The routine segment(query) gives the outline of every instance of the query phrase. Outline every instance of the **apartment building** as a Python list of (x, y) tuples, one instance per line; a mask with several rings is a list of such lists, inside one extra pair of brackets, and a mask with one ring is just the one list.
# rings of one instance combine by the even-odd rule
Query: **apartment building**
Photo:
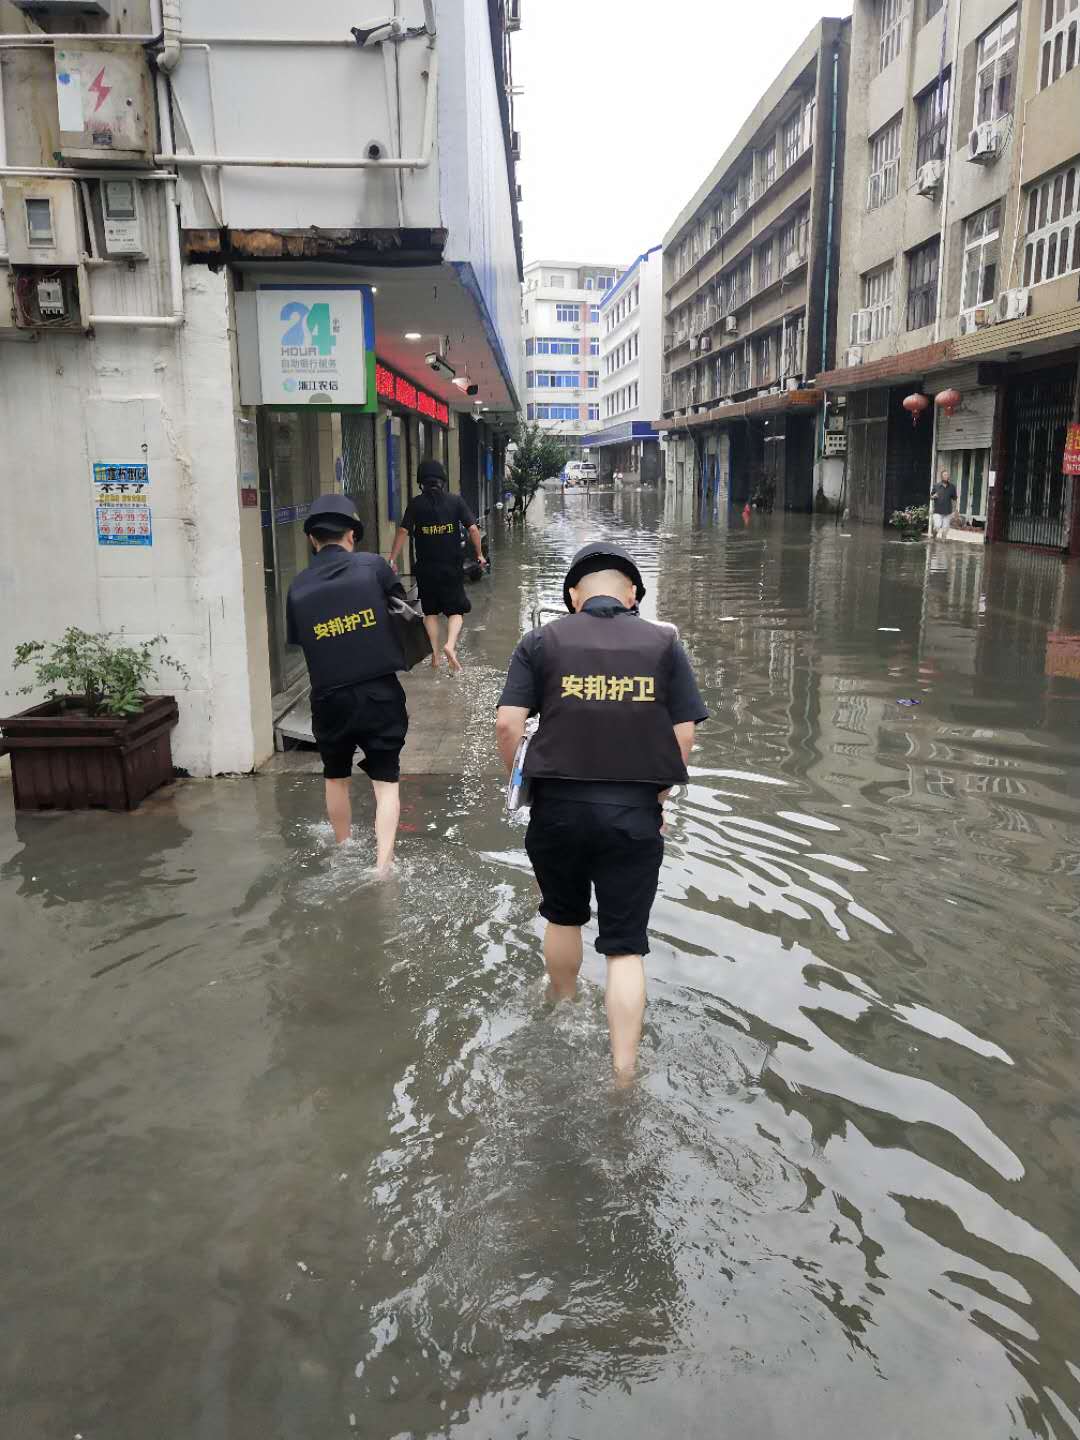
[(669, 432), (669, 478), (698, 482), (707, 494), (741, 503), (755, 494), (780, 508), (811, 510), (816, 492), (838, 493), (842, 463), (827, 458), (819, 441), (820, 394), (811, 383), (818, 371), (833, 366), (850, 26), (847, 20), (826, 18), (817, 24), (795, 52), (664, 238), (664, 360), (661, 427)]
[(556, 431), (569, 447), (571, 458), (581, 458), (589, 449), (593, 437), (601, 430), (600, 381), (601, 303), (623, 275), (623, 265), (557, 261), (538, 261), (525, 266), (522, 306), (522, 326), (526, 417)]
[(660, 373), (662, 358), (660, 345), (663, 266), (661, 246), (656, 246), (638, 256), (601, 302), (600, 371), (600, 431), (590, 439), (591, 451), (598, 464), (601, 480), (620, 472), (628, 482), (655, 484), (660, 478), (659, 436), (652, 422), (659, 413), (661, 392)]
[[(846, 345), (836, 369), (819, 377), (819, 385), (846, 398), (847, 466), (844, 501), (853, 517), (880, 523), (897, 507), (924, 501), (932, 475), (946, 469), (958, 488), (961, 512), (970, 527), (992, 538), (1080, 551), (1080, 482), (1062, 473), (1067, 426), (1077, 419), (1080, 328), (1080, 19), (1079, 0), (914, 0), (855, 0), (841, 251), (840, 322)], [(915, 426), (903, 406), (909, 396), (925, 410)]]
[[(521, 263), (508, 49), (520, 8), (506, 0), (401, 0), (389, 17), (362, 25), (348, 0), (292, 9), (276, 4), (225, 7), (215, 0), (0, 1), (0, 490), (10, 501), (0, 539), (5, 644), (0, 654), (0, 690), (15, 691), (9, 660), (15, 638), (53, 640), (69, 625), (163, 637), (186, 668), (173, 756), (192, 775), (249, 771), (269, 755), (307, 689), (302, 655), (284, 625), (287, 586), (311, 554), (301, 528), (314, 496), (335, 489), (352, 495), (365, 522), (364, 546), (386, 551), (422, 458), (438, 456), (475, 510), (488, 512), (518, 404)], [(62, 580), (42, 559), (42, 530), (64, 531)], [(31, 473), (42, 481), (32, 502), (24, 481)]]

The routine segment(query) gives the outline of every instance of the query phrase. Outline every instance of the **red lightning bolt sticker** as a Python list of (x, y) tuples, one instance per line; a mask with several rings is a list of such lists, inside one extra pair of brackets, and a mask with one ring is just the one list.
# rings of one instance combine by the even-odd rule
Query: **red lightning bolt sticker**
[(104, 66), (102, 68), (88, 88), (89, 92), (95, 94), (97, 98), (94, 110), (94, 114), (99, 110), (111, 92), (111, 88), (103, 83), (104, 77)]

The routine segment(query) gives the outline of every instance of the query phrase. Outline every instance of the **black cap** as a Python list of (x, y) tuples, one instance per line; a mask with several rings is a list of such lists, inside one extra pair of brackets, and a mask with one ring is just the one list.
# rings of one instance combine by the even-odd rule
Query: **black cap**
[(417, 476), (418, 484), (422, 487), (439, 484), (445, 487), (447, 483), (447, 476), (444, 466), (439, 460), (427, 459), (422, 461), (418, 467)]
[(629, 577), (635, 585), (639, 603), (646, 592), (640, 571), (631, 556), (620, 547), (606, 542), (595, 542), (580, 549), (574, 557), (565, 578), (563, 590), (564, 601), (568, 610), (574, 611), (569, 591), (586, 575), (601, 570), (617, 570)]
[(355, 503), (350, 497), (340, 494), (328, 494), (319, 497), (313, 501), (303, 524), (304, 533), (309, 536), (313, 529), (323, 526), (328, 529), (343, 528), (351, 528), (358, 540), (362, 539), (364, 531)]

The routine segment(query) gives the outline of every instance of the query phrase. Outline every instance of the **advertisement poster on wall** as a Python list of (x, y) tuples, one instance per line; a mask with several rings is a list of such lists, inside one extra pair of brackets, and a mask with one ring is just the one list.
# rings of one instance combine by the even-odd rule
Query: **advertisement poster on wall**
[(107, 546), (151, 546), (153, 542), (149, 492), (148, 466), (143, 463), (110, 462), (93, 462), (92, 479), (98, 545)]
[(375, 328), (371, 287), (363, 285), (262, 286), (256, 296), (261, 404), (293, 409), (310, 404), (370, 412), (377, 410), (375, 375)]

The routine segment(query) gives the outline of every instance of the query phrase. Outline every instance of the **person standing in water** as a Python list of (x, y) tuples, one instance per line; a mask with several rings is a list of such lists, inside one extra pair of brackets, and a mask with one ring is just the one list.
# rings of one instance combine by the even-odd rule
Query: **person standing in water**
[(589, 921), (591, 892), (595, 888), (598, 926), (595, 948), (607, 961), (606, 1001), (613, 1065), (618, 1082), (628, 1082), (635, 1070), (645, 1007), (644, 957), (649, 951), (647, 931), (664, 851), (662, 805), (671, 786), (685, 782), (696, 725), (708, 717), (686, 653), (672, 629), (638, 617), (636, 607), (646, 590), (638, 567), (628, 552), (606, 541), (586, 546), (575, 555), (562, 588), (568, 615), (526, 635), (513, 654), (497, 714), (497, 743), (502, 760), (510, 773), (529, 715), (539, 713), (539, 726), (527, 749), (523, 772), (534, 793), (525, 845), (541, 894), (540, 914), (546, 919), (544, 954), (551, 1000), (573, 999), (583, 958), (581, 927)]
[(363, 750), (362, 768), (372, 782), (376, 808), (375, 823), (378, 872), (385, 875), (392, 862), (400, 814), (400, 754), (409, 727), (404, 693), (396, 674), (408, 665), (390, 618), (390, 597), (404, 598), (404, 589), (382, 557), (354, 550), (364, 531), (353, 500), (333, 493), (314, 500), (303, 526), (314, 554), (310, 566), (292, 581), (286, 603), (287, 641), (303, 649), (311, 682), (312, 731), (323, 762), (327, 813), (338, 845), (350, 838), (352, 819), (350, 785), (355, 750)]
[(427, 459), (418, 466), (417, 479), (422, 494), (409, 502), (398, 528), (389, 557), (390, 569), (397, 571), (397, 559), (410, 536), (413, 541), (419, 599), (432, 649), (432, 667), (438, 669), (440, 661), (440, 615), (447, 617), (447, 638), (441, 649), (452, 673), (459, 673), (462, 668), (456, 652), (465, 614), (472, 609), (466, 593), (461, 548), (461, 530), (465, 531), (474, 548), (478, 564), (485, 565), (478, 523), (461, 496), (446, 492), (447, 476), (441, 462)]

